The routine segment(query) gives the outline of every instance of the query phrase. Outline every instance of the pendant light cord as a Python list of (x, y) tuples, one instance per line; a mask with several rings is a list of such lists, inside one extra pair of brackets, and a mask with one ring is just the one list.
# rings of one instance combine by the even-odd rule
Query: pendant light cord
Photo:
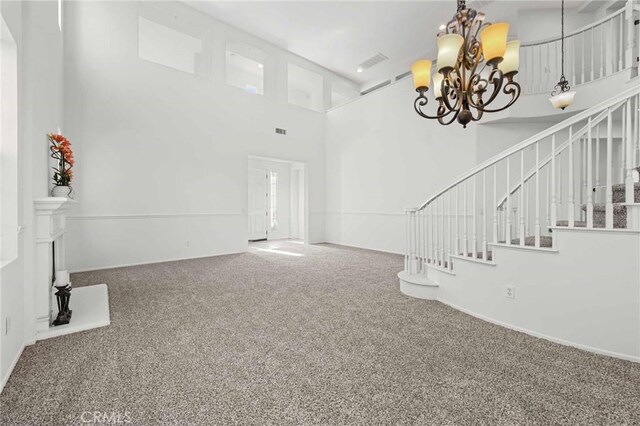
[(564, 57), (565, 53), (564, 38), (564, 0), (562, 0), (561, 11), (561, 69), (561, 77), (563, 80), (564, 76)]

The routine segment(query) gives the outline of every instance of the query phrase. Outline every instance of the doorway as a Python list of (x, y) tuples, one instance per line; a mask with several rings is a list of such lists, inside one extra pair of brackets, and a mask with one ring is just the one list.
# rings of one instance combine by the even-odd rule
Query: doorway
[(286, 160), (249, 156), (248, 169), (248, 240), (253, 241), (283, 239), (292, 239), (305, 240), (306, 230), (306, 175), (304, 163)]

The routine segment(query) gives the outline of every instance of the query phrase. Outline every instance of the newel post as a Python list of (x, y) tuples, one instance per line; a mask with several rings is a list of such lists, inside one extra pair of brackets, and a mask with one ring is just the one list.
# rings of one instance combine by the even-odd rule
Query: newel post
[(417, 231), (417, 209), (413, 208), (405, 208), (406, 224), (406, 233), (405, 264), (405, 271), (411, 274), (417, 274), (418, 270), (417, 243), (418, 232)]

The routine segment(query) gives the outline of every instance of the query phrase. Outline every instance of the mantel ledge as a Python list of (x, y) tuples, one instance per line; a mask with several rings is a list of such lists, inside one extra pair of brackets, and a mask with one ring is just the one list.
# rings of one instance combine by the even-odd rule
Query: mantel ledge
[(64, 197), (46, 197), (42, 198), (38, 198), (34, 200), (36, 214), (41, 215), (49, 215), (53, 214), (57, 211), (62, 211), (68, 209), (72, 205), (77, 204), (77, 201)]

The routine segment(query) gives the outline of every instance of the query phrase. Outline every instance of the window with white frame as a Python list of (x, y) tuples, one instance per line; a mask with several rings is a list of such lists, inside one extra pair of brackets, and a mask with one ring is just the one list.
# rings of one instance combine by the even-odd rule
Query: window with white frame
[(247, 93), (264, 95), (264, 70), (265, 54), (260, 50), (246, 44), (237, 42), (227, 42), (225, 61), (226, 61), (226, 83), (231, 86), (245, 90)]
[(143, 3), (139, 7), (138, 26), (138, 54), (140, 59), (163, 65), (174, 69), (208, 78), (210, 71), (209, 29), (200, 23), (194, 22), (191, 16), (187, 15), (178, 16), (162, 7)]
[(322, 112), (324, 110), (323, 99), (323, 76), (298, 66), (290, 63), (288, 66), (288, 102), (292, 104), (316, 111)]

